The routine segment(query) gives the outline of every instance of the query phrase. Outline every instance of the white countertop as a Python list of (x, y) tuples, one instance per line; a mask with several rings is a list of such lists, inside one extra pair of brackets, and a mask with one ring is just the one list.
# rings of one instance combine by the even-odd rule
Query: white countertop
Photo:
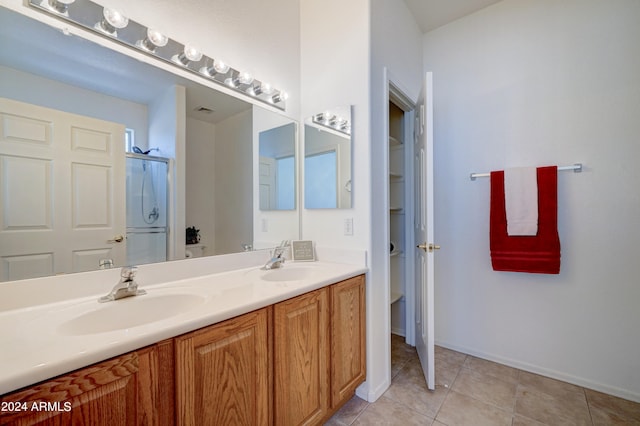
[[(284, 269), (307, 269), (308, 274), (303, 279), (292, 275), (285, 281), (266, 281), (260, 276), (264, 274), (257, 266), (181, 279), (159, 284), (142, 285), (144, 271), (139, 272), (141, 286), (148, 294), (106, 303), (97, 303), (97, 297), (104, 294), (93, 294), (70, 300), (65, 300), (0, 311), (0, 395), (148, 345), (228, 319), (367, 272), (367, 268), (361, 265), (320, 261), (308, 263), (285, 262)], [(84, 324), (93, 324), (88, 319), (101, 309), (112, 309), (107, 321), (97, 321), (99, 330), (83, 330)], [(154, 307), (154, 301), (165, 302), (171, 299), (173, 311), (166, 318), (163, 309)], [(126, 328), (123, 324), (149, 321), (150, 317), (157, 320)], [(178, 308), (183, 301), (185, 305), (184, 313)], [(143, 307), (145, 314), (136, 316)]]

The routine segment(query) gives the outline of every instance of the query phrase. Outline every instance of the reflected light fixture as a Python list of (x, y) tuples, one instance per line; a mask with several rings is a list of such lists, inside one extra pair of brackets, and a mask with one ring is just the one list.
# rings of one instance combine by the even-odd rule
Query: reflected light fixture
[(288, 98), (288, 93), (287, 93), (283, 91), (276, 93), (270, 98), (272, 103), (277, 103), (286, 101)]
[(117, 37), (117, 29), (121, 29), (126, 27), (129, 22), (128, 18), (118, 11), (114, 9), (106, 8), (106, 6), (103, 10), (103, 19), (95, 25), (96, 29), (111, 36)]
[(351, 134), (351, 127), (350, 120), (344, 118), (329, 111), (326, 111), (322, 113), (318, 113), (312, 116), (312, 121), (316, 124), (349, 135)]
[(135, 45), (151, 53), (155, 52), (156, 48), (166, 46), (168, 42), (168, 37), (156, 30), (149, 28), (147, 30), (147, 34), (146, 38), (137, 42)]
[(191, 62), (196, 62), (200, 61), (203, 55), (198, 49), (194, 47), (189, 45), (185, 45), (183, 52), (179, 54), (172, 57), (172, 60), (176, 63), (183, 66), (187, 66)]
[[(129, 19), (118, 10), (105, 7), (91, 0), (23, 0), (29, 7), (60, 21), (73, 24), (94, 34), (111, 39), (130, 49), (143, 53), (172, 66), (179, 67), (182, 71), (195, 74), (209, 82), (224, 86), (254, 100), (262, 102), (284, 111), (286, 106), (287, 93), (275, 89), (269, 84), (256, 79), (249, 73), (235, 69), (219, 59), (214, 59), (204, 54), (192, 45), (180, 43), (156, 30)], [(62, 30), (67, 35), (71, 33), (67, 26)], [(100, 21), (96, 23), (96, 18), (101, 16)]]
[(60, 14), (67, 14), (68, 9), (69, 5), (75, 2), (75, 0), (42, 0), (41, 5), (48, 8), (53, 11)]

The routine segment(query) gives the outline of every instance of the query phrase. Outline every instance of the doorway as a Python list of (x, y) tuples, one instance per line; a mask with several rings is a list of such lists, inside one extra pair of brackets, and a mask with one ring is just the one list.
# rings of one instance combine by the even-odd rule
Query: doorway
[(388, 175), (389, 210), (388, 214), (389, 228), (389, 259), (390, 329), (392, 334), (402, 337), (407, 344), (415, 345), (414, 296), (414, 258), (413, 254), (414, 240), (413, 224), (414, 220), (414, 199), (413, 195), (414, 181), (413, 177), (414, 173), (413, 155), (415, 104), (398, 88), (389, 81), (388, 102)]

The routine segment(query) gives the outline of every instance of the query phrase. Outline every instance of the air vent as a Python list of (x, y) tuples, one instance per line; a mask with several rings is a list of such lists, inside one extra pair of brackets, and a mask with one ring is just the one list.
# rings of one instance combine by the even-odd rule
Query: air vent
[(210, 114), (214, 112), (214, 110), (207, 107), (201, 106), (195, 108), (194, 111), (203, 113), (208, 114)]

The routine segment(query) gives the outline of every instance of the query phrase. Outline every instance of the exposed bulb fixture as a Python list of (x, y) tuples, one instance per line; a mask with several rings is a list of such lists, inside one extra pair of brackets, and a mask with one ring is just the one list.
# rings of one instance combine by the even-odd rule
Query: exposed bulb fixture
[(258, 96), (262, 94), (269, 95), (273, 94), (273, 89), (271, 85), (269, 83), (255, 82), (254, 80), (254, 84), (250, 86), (247, 90), (248, 93), (253, 95), (254, 96)]
[(250, 98), (254, 101), (264, 102), (282, 110), (286, 110), (287, 93), (276, 89), (269, 84), (259, 80), (249, 73), (239, 71), (221, 60), (205, 55), (193, 46), (184, 44), (170, 38), (158, 31), (128, 18), (118, 10), (101, 5), (94, 0), (20, 0), (27, 6), (45, 14), (50, 18), (66, 23), (61, 29), (66, 36), (71, 34), (69, 23), (89, 31), (95, 36), (111, 39), (110, 43), (115, 39), (121, 45), (136, 51), (138, 55), (142, 53), (149, 55), (158, 60), (169, 62), (171, 67), (181, 67), (180, 76), (185, 73), (197, 74), (211, 83), (226, 86), (242, 96)]
[(214, 68), (217, 73), (224, 74), (228, 72), (230, 68), (229, 65), (224, 62), (220, 60), (214, 60), (213, 65)]
[(67, 14), (68, 9), (69, 5), (75, 2), (75, 0), (43, 0), (41, 5), (48, 8), (53, 11), (60, 14)]
[(330, 111), (326, 111), (321, 113), (318, 113), (312, 116), (312, 121), (317, 124), (321, 126), (325, 127), (350, 135), (351, 129), (350, 120), (345, 118)]
[(211, 59), (211, 65), (208, 66), (206, 65), (200, 69), (201, 73), (209, 77), (213, 77), (219, 74), (225, 74), (229, 71), (230, 67), (222, 61), (218, 60)]
[(254, 80), (253, 76), (249, 73), (245, 72), (243, 72), (239, 74), (238, 79), (239, 83), (243, 85), (250, 85)]
[(271, 99), (271, 102), (276, 103), (283, 102), (287, 100), (288, 98), (288, 93), (282, 91), (282, 92), (275, 93), (270, 99)]
[(198, 49), (194, 47), (189, 45), (185, 45), (183, 52), (178, 55), (175, 55), (171, 58), (174, 62), (186, 67), (190, 62), (196, 62), (200, 61), (203, 55)]
[(117, 37), (117, 29), (121, 29), (127, 26), (129, 21), (128, 18), (118, 11), (114, 9), (106, 8), (106, 6), (103, 10), (103, 18), (100, 22), (95, 25), (95, 28), (102, 32), (112, 36)]
[(139, 40), (135, 45), (145, 50), (153, 53), (159, 47), (163, 47), (167, 45), (168, 41), (168, 37), (160, 32), (156, 30), (149, 28), (147, 31), (147, 37), (143, 40)]

